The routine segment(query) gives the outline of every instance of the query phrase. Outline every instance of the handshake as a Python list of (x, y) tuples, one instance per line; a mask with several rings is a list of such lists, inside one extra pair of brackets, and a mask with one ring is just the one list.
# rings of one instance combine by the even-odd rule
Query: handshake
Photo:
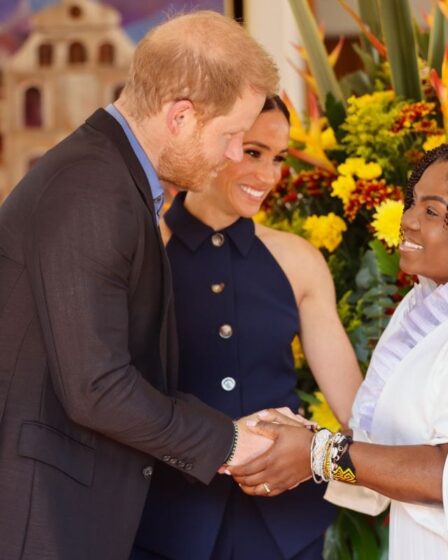
[(219, 473), (231, 475), (246, 494), (262, 496), (275, 496), (295, 487), (312, 476), (310, 464), (310, 450), (315, 424), (294, 413), (288, 408), (263, 410), (250, 416), (244, 417), (235, 422), (238, 435), (235, 449), (230, 461), (219, 469)]

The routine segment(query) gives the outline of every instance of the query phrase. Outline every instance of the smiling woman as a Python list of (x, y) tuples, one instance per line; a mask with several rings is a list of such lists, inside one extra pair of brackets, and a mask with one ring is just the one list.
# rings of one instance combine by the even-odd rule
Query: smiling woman
[(405, 211), (402, 220), (403, 241), (400, 246), (400, 266), (403, 271), (409, 274), (418, 274), (428, 277), (438, 284), (448, 283), (448, 145), (442, 145), (423, 160), (422, 164), (415, 174), (416, 184), (410, 186), (406, 202)]
[[(298, 332), (314, 375), (342, 424), (347, 422), (355, 392), (361, 381), (356, 359), (337, 316), (333, 284), (327, 266), (319, 251), (297, 236), (255, 224), (251, 219), (279, 179), (288, 148), (289, 114), (281, 98), (269, 97), (251, 129), (244, 134), (242, 161), (230, 161), (218, 173), (192, 191), (179, 194), (160, 224), (172, 269), (180, 347), (179, 388), (236, 419), (267, 407), (288, 407), (297, 412), (299, 405), (291, 344)], [(272, 500), (252, 498), (243, 494), (230, 477), (217, 475), (208, 487), (191, 483), (171, 469), (158, 468), (154, 475), (145, 514), (146, 526), (153, 530), (138, 533), (138, 546), (146, 552), (141, 558), (182, 560), (186, 558), (220, 560), (256, 558), (260, 560), (322, 559), (322, 537), (334, 514), (334, 508), (322, 500), (323, 488), (308, 483)], [(267, 479), (262, 486), (265, 498), (272, 491)]]
[(355, 399), (350, 425), (353, 429), (353, 441), (345, 435), (323, 429), (313, 435), (300, 424), (273, 411), (265, 419), (276, 422), (276, 426), (263, 421), (255, 426), (256, 434), (270, 434), (276, 441), (269, 456), (241, 467), (231, 468), (232, 473), (249, 494), (261, 493), (263, 482), (269, 480), (272, 495), (280, 492), (312, 475), (315, 481), (324, 480), (331, 481), (327, 498), (339, 505), (374, 515), (391, 503), (389, 560), (412, 560), (448, 558), (448, 230), (448, 144), (426, 154), (409, 180), (406, 199), (406, 209), (402, 219), (403, 240), (400, 246), (400, 267), (406, 272), (419, 275), (419, 281), (400, 303), (374, 351), (366, 377)]

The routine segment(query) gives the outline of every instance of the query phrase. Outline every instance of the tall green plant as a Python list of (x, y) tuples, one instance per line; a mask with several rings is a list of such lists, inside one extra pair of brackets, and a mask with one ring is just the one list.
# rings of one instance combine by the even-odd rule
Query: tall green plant
[(382, 28), (390, 65), (392, 84), (397, 96), (418, 101), (423, 99), (418, 66), (417, 52), (410, 7), (408, 0), (378, 0)]
[(303, 44), (307, 52), (310, 69), (315, 80), (321, 107), (325, 108), (328, 95), (330, 95), (345, 106), (346, 102), (334, 72), (328, 60), (328, 56), (321, 40), (316, 22), (310, 9), (307, 0), (289, 0), (291, 7), (299, 29)]
[[(378, 40), (382, 41), (382, 32), (377, 0), (358, 0), (358, 8), (360, 17), (368, 26), (370, 30)], [(364, 49), (371, 55), (375, 62), (379, 62), (379, 53), (364, 36), (361, 36), (361, 41)]]
[(441, 71), (445, 47), (445, 18), (440, 9), (439, 5), (436, 4), (433, 17), (433, 24), (430, 33), (428, 55), (427, 59), (429, 68), (435, 69), (438, 75), (441, 75)]

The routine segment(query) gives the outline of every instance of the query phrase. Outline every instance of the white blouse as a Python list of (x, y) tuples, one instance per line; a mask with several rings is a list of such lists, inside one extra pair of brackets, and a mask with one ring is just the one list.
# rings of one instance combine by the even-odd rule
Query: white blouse
[[(415, 445), (422, 444), (435, 445), (448, 442), (448, 284), (437, 287), (431, 280), (421, 278), (421, 282), (412, 289), (399, 305), (376, 348), (364, 382), (359, 390), (353, 406), (351, 423), (355, 440), (390, 445)], [(430, 506), (391, 501), (389, 560), (436, 560), (448, 558), (448, 460), (445, 464), (443, 479), (443, 506)], [(374, 515), (386, 508), (389, 500), (373, 491), (340, 483), (331, 483), (326, 495), (327, 499), (339, 505)]]

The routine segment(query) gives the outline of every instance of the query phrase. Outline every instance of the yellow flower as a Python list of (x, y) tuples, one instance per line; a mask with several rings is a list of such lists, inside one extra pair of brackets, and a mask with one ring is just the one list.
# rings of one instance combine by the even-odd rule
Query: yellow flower
[(322, 149), (327, 150), (335, 148), (337, 144), (336, 138), (333, 130), (330, 126), (329, 128), (326, 128), (321, 134)]
[(267, 215), (265, 211), (263, 210), (259, 210), (252, 218), (255, 223), (263, 224), (265, 223), (267, 219)]
[(339, 165), (337, 169), (341, 175), (350, 176), (356, 175), (358, 178), (368, 180), (374, 179), (379, 177), (382, 173), (382, 169), (380, 165), (373, 162), (367, 164), (364, 158), (348, 158), (344, 163)]
[(359, 167), (357, 171), (356, 170), (356, 174), (360, 179), (371, 180), (380, 177), (382, 173), (382, 169), (380, 165), (376, 163), (372, 162), (371, 163), (367, 163)]
[(344, 163), (339, 165), (337, 169), (341, 175), (352, 175), (357, 174), (358, 169), (366, 164), (364, 158), (348, 158)]
[(291, 347), (292, 352), (294, 360), (294, 364), (295, 368), (299, 368), (304, 364), (305, 358), (301, 344), (299, 339), (298, 336), (295, 336), (292, 342)]
[(443, 133), (439, 135), (433, 135), (429, 136), (425, 143), (423, 145), (423, 150), (428, 151), (436, 148), (442, 144), (446, 142), (446, 137)]
[(384, 241), (390, 247), (398, 246), (400, 241), (400, 225), (403, 212), (403, 205), (402, 201), (386, 200), (376, 208), (376, 212), (373, 217), (374, 218), (372, 225), (376, 233), (377, 238)]
[(331, 185), (332, 189), (331, 196), (338, 197), (342, 200), (344, 204), (347, 204), (349, 200), (351, 194), (355, 188), (355, 181), (351, 175), (340, 175)]
[(342, 232), (346, 231), (347, 227), (344, 221), (338, 216), (331, 212), (330, 214), (323, 216), (312, 215), (305, 220), (303, 227), (311, 244), (318, 248), (326, 248), (329, 252), (333, 252), (338, 247), (342, 240)]
[(328, 429), (333, 432), (339, 431), (341, 427), (339, 423), (327, 402), (325, 398), (321, 392), (318, 391), (313, 394), (320, 401), (319, 404), (313, 404), (309, 405), (309, 410), (311, 414), (311, 420), (316, 422), (320, 427), (324, 427)]
[(349, 108), (359, 108), (357, 109), (369, 108), (374, 105), (392, 101), (394, 99), (395, 95), (392, 90), (376, 92), (372, 94), (365, 94), (359, 97), (351, 96), (348, 100)]

